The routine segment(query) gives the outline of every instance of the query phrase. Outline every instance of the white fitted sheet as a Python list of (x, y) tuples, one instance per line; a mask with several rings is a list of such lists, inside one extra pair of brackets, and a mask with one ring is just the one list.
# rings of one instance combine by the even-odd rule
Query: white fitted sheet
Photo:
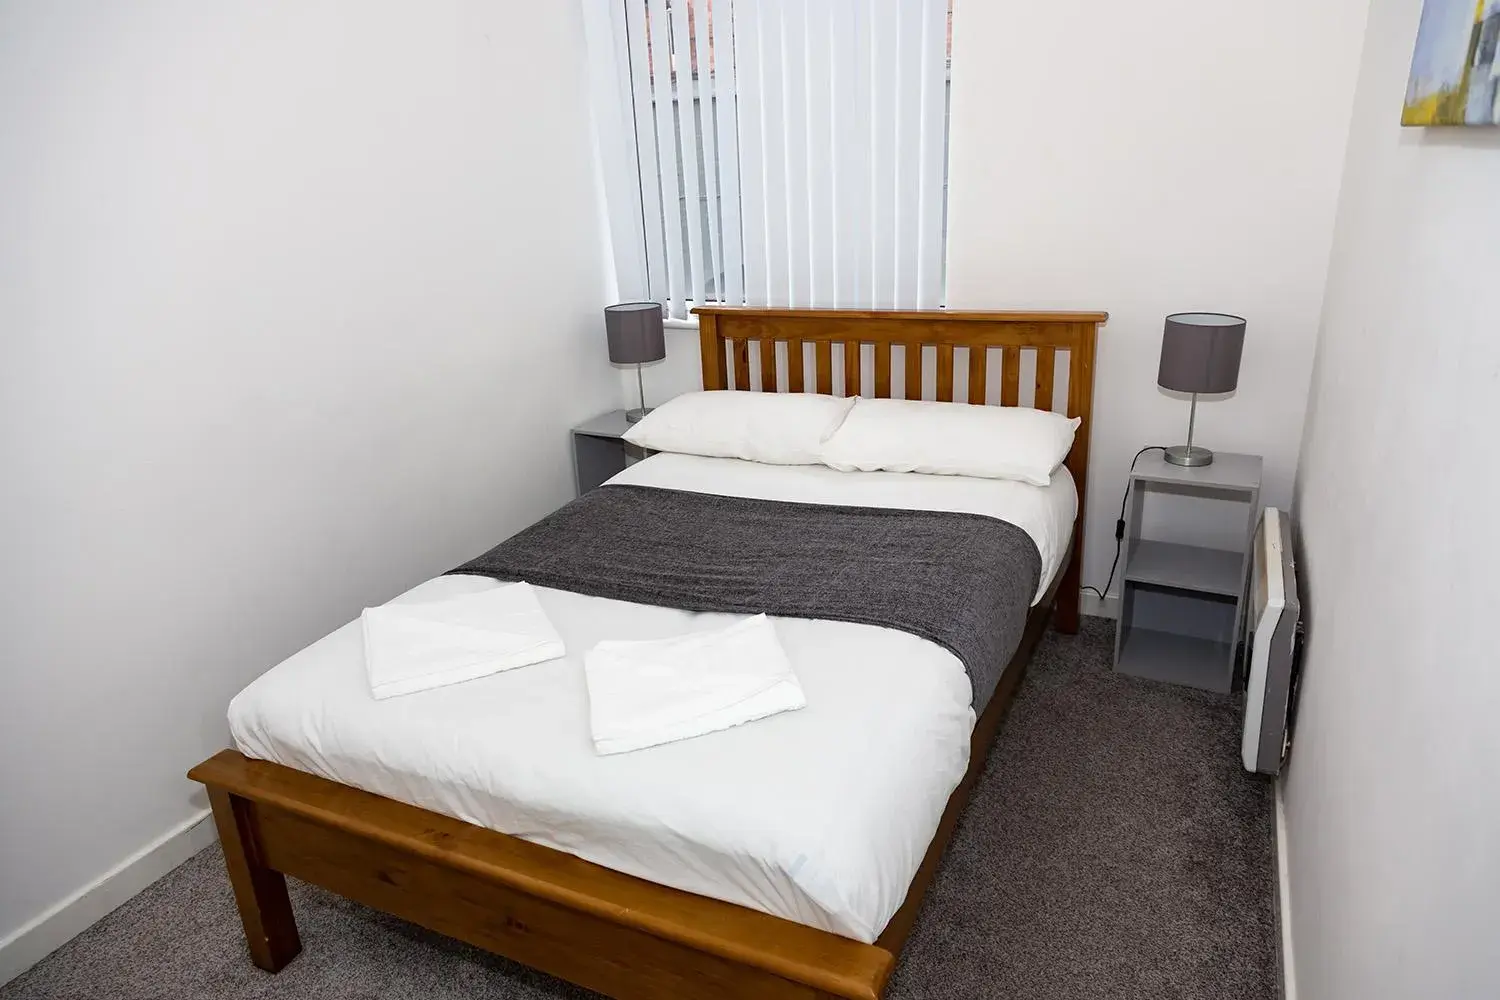
[[(965, 771), (974, 717), (968, 678), (956, 657), (938, 645), (896, 630), (850, 623), (777, 617), (775, 628), (807, 696), (807, 708), (686, 741), (613, 756), (597, 756), (591, 742), (582, 655), (599, 640), (663, 638), (731, 623), (737, 616), (692, 613), (536, 588), (537, 598), (569, 649), (565, 658), (411, 695), (376, 702), (367, 684), (358, 619), (294, 655), (253, 682), (231, 702), (228, 721), (240, 751), (526, 839), (654, 882), (741, 904), (862, 941), (873, 942), (902, 902), (951, 792)], [(1076, 496), (1070, 480), (1059, 474), (1052, 487), (899, 473), (841, 473), (821, 467), (776, 467), (731, 460), (659, 454), (613, 480), (723, 494), (853, 505), (972, 511), (1010, 519), (1036, 538), (1050, 579), (1065, 549)], [(396, 601), (428, 601), (502, 586), (489, 578), (449, 575), (416, 586)]]

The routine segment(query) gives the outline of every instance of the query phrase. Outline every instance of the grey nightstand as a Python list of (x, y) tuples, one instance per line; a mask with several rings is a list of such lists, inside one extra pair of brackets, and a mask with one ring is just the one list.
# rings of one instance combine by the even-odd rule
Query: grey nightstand
[(580, 496), (593, 489), (624, 469), (627, 465), (645, 455), (644, 451), (626, 443), (622, 437), (632, 425), (626, 421), (625, 410), (616, 410), (590, 419), (571, 430), (573, 449), (576, 494)]
[[(1123, 556), (1124, 564), (1115, 653), (1115, 668), (1128, 674), (1228, 693), (1234, 681), (1237, 639), (1240, 634), (1253, 534), (1258, 515), (1262, 460), (1259, 456), (1219, 452), (1211, 465), (1187, 469), (1166, 463), (1158, 451), (1142, 455), (1130, 477)], [(1238, 543), (1232, 548), (1191, 544), (1180, 537), (1145, 537), (1143, 526), (1149, 498), (1164, 495), (1193, 497), (1192, 504), (1222, 506), (1218, 513)], [(1160, 525), (1153, 535), (1173, 535), (1172, 525)]]

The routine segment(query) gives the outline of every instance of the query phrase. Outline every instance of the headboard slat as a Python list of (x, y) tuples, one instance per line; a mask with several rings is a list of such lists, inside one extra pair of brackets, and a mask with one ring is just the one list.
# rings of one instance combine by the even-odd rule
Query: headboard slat
[(936, 397), (939, 401), (948, 402), (953, 402), (954, 348), (952, 344), (938, 344), (937, 349)]
[(890, 341), (877, 341), (875, 345), (874, 397), (879, 398), (890, 398), (891, 392), (892, 355)]
[(815, 343), (815, 350), (816, 390), (818, 394), (831, 395), (833, 370), (831, 342), (826, 340), (820, 340)]
[(857, 396), (861, 394), (861, 346), (859, 341), (845, 341), (843, 346), (844, 360), (844, 396)]
[(922, 363), (923, 347), (921, 343), (913, 343), (909, 342), (904, 345), (904, 397), (909, 400), (921, 400), (923, 391), (922, 382)]
[(700, 355), (702, 367), (702, 381), (705, 388), (727, 388), (727, 373), (725, 361), (725, 345), (717, 330), (715, 317), (711, 315), (703, 315), (699, 317), (700, 323)]
[(788, 391), (794, 393), (802, 393), (804, 389), (804, 343), (800, 340), (789, 340), (787, 344), (788, 356)]
[(735, 389), (746, 390), (751, 389), (750, 372), (748, 353), (748, 339), (735, 339), (732, 345), (733, 362), (734, 366)]
[(1001, 405), (1008, 406), (1019, 406), (1020, 348), (1007, 346), (1003, 349), (1004, 355), (1002, 370), (1001, 395)]
[(778, 372), (776, 342), (772, 341), (758, 341), (757, 345), (759, 356), (761, 380), (761, 387), (763, 391), (773, 392), (778, 391)]
[(974, 345), (969, 347), (969, 374), (967, 402), (981, 404), (986, 403), (988, 349), (984, 345)]
[(1052, 411), (1055, 379), (1055, 364), (1056, 352), (1052, 350), (1038, 350), (1036, 353), (1035, 386), (1033, 407), (1040, 409)]

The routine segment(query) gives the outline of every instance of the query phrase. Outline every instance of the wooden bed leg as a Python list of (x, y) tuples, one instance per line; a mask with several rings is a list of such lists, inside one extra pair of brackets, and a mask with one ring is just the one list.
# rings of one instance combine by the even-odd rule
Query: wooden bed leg
[(1057, 631), (1064, 634), (1076, 634), (1080, 627), (1081, 575), (1082, 555), (1080, 546), (1076, 546), (1058, 586), (1058, 592), (1055, 600), (1053, 622)]
[(283, 874), (262, 863), (251, 802), (209, 785), (208, 792), (228, 871), (240, 913), (253, 964), (269, 972), (279, 972), (301, 951), (301, 945)]

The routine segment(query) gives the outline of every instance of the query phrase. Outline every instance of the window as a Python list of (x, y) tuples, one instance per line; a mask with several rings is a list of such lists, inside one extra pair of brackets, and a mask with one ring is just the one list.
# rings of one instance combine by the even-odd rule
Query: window
[(943, 301), (951, 0), (586, 0), (594, 115), (604, 169), (612, 247), (622, 296), (659, 300), (678, 318), (699, 302), (797, 306), (936, 307)]

